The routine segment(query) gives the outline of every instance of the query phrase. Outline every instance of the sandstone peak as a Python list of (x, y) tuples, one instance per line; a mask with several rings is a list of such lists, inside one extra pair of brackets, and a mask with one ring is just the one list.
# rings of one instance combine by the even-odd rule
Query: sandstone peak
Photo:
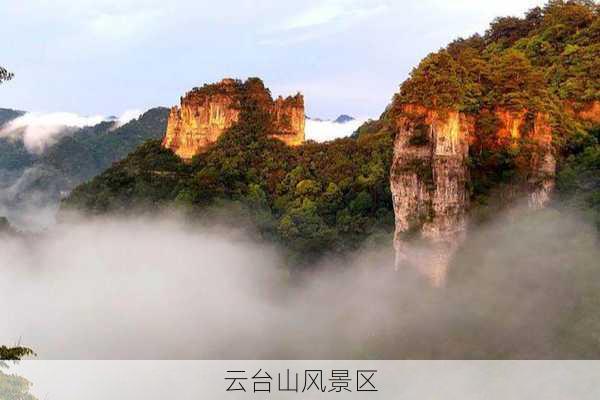
[(180, 105), (172, 108), (169, 117), (166, 133), (162, 143), (164, 147), (171, 149), (181, 158), (188, 159), (204, 151), (207, 147), (216, 142), (223, 133), (239, 121), (240, 113), (245, 101), (252, 99), (270, 115), (276, 132), (273, 137), (283, 141), (289, 145), (298, 145), (304, 142), (304, 99), (300, 93), (285, 98), (280, 96), (274, 101), (269, 90), (259, 78), (249, 78), (245, 81), (229, 78), (224, 78), (219, 82), (194, 88), (181, 97)]

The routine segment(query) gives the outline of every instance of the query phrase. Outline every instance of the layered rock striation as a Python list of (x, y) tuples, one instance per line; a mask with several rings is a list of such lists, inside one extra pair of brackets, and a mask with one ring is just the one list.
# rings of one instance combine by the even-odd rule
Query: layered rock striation
[(232, 79), (224, 79), (220, 82), (194, 89), (181, 98), (180, 106), (171, 108), (166, 133), (162, 142), (163, 146), (172, 150), (183, 159), (189, 159), (202, 152), (213, 143), (228, 129), (238, 122), (242, 108), (242, 103), (250, 98), (271, 115), (274, 129), (272, 136), (283, 141), (289, 145), (298, 145), (304, 142), (304, 103), (303, 96), (299, 94), (285, 98), (280, 97), (273, 100), (268, 89), (256, 78), (252, 78), (244, 82)]

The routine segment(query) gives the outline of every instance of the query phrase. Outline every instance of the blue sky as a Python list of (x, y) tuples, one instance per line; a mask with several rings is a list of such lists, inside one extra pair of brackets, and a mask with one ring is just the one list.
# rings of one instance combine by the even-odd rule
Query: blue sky
[(358, 117), (378, 117), (400, 84), (421, 58), (457, 37), (484, 31), (494, 16), (521, 15), (528, 9), (545, 2), (534, 0), (478, 1), (474, 0), (365, 1), (351, 0), (288, 1), (284, 0), (118, 0), (0, 0), (0, 35), (3, 39), (0, 63), (15, 73), (15, 79), (0, 88), (0, 106), (42, 112), (68, 111), (83, 114), (121, 115), (124, 110), (174, 105), (187, 89), (228, 76), (244, 78), (250, 76), (261, 76), (274, 95), (304, 92), (308, 115), (330, 119), (343, 112)]

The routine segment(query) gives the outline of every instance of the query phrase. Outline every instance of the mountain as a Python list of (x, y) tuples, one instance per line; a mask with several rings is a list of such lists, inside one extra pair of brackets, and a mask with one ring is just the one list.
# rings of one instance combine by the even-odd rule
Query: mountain
[(304, 142), (304, 100), (301, 94), (285, 98), (281, 97), (273, 100), (269, 91), (260, 79), (250, 78), (244, 82), (237, 80), (226, 78), (219, 82), (194, 89), (181, 98), (181, 106), (172, 108), (169, 117), (166, 134), (163, 141), (164, 146), (171, 149), (181, 157), (189, 159), (202, 152), (209, 146), (216, 142), (223, 132), (238, 122), (242, 105), (248, 98), (252, 98), (264, 113), (268, 114), (271, 120), (272, 130), (272, 135), (290, 145), (297, 145)]
[(0, 127), (1, 127), (8, 122), (16, 118), (26, 113), (23, 111), (16, 110), (10, 109), (0, 108)]
[(372, 134), (360, 139), (345, 138), (323, 143), (309, 142), (296, 146), (288, 146), (272, 134), (278, 131), (271, 114), (261, 106), (261, 99), (246, 95), (239, 102), (238, 121), (219, 135), (214, 143), (188, 161), (174, 153), (165, 140), (148, 142), (102, 174), (75, 189), (62, 204), (64, 210), (76, 210), (89, 214), (104, 214), (127, 210), (131, 212), (152, 213), (174, 206), (196, 221), (205, 221), (214, 215), (237, 226), (254, 227), (260, 236), (281, 244), (289, 251), (290, 259), (298, 260), (298, 265), (306, 265), (328, 252), (344, 252), (360, 246), (366, 238), (377, 234), (389, 239), (393, 226), (389, 174), (393, 146), (391, 134)]
[[(26, 148), (22, 140), (5, 137), (0, 139), (0, 214), (9, 217), (12, 223), (23, 228), (44, 226), (52, 221), (60, 199), (74, 187), (100, 173), (116, 161), (125, 157), (128, 153), (147, 140), (159, 138), (164, 134), (169, 110), (165, 108), (155, 108), (146, 112), (137, 119), (116, 128), (114, 121), (106, 121), (94, 126), (82, 128), (68, 135), (64, 135), (53, 145), (40, 154), (31, 153)], [(15, 117), (24, 113), (5, 112), (3, 115)]]
[[(170, 151), (169, 139), (148, 143), (95, 179), (75, 189), (63, 207), (102, 215), (124, 209), (145, 212), (177, 206), (196, 217), (214, 212), (218, 205), (231, 204), (232, 221), (250, 221), (263, 236), (285, 245), (296, 256), (309, 259), (329, 252), (353, 249), (375, 231), (388, 232), (393, 212), (397, 266), (419, 264), (434, 285), (444, 285), (453, 256), (469, 234), (468, 225), (486, 222), (485, 216), (497, 215), (524, 197), (531, 208), (576, 206), (600, 222), (600, 206), (597, 193), (599, 69), (598, 6), (585, 1), (551, 1), (546, 7), (533, 9), (523, 18), (497, 18), (485, 35), (456, 40), (443, 49), (427, 56), (412, 72), (379, 119), (365, 122), (351, 138), (288, 147), (270, 138), (274, 132), (271, 116), (260, 104), (262, 97), (240, 96), (236, 122), (220, 132), (214, 143), (186, 163)], [(435, 249), (426, 257), (419, 253), (414, 260), (407, 250), (417, 238)], [(307, 119), (308, 124), (324, 122)]]
[(338, 116), (333, 122), (337, 123), (341, 123), (341, 124), (349, 122), (354, 120), (354, 118), (350, 116), (345, 114), (342, 114)]
[(342, 114), (334, 120), (329, 120), (318, 118), (314, 118), (306, 117), (306, 139), (318, 142), (322, 142), (350, 136), (365, 122), (364, 120), (356, 119), (345, 114)]
[[(358, 258), (355, 251), (375, 242), (395, 249), (395, 272), (384, 277), (399, 293), (389, 293), (383, 302), (371, 302), (378, 316), (417, 310), (418, 328), (412, 332), (412, 322), (389, 325), (392, 342), (381, 349), (384, 355), (406, 342), (411, 348), (404, 358), (598, 358), (600, 351), (599, 331), (600, 277), (598, 254), (600, 219), (600, 67), (600, 24), (598, 7), (590, 1), (551, 1), (546, 7), (533, 9), (522, 18), (496, 18), (485, 35), (457, 40), (425, 58), (412, 72), (379, 119), (366, 121), (352, 137), (291, 147), (273, 138), (272, 119), (252, 96), (241, 99), (237, 122), (225, 129), (212, 145), (190, 159), (183, 159), (158, 140), (148, 142), (98, 176), (74, 189), (62, 204), (64, 211), (76, 210), (91, 215), (138, 213), (153, 215), (163, 209), (177, 209), (194, 222), (208, 224), (218, 222), (255, 229), (248, 235), (274, 242), (287, 254), (286, 263), (292, 269), (317, 268), (325, 256), (336, 255)], [(336, 271), (336, 282), (353, 290), (366, 282), (349, 282), (345, 271)], [(365, 277), (378, 265), (367, 262)]]
[(553, 1), (543, 8), (533, 8), (522, 18), (497, 18), (485, 35), (456, 40), (440, 51), (430, 54), (416, 67), (395, 96), (386, 117), (396, 132), (391, 179), (397, 230), (395, 240), (398, 264), (415, 264), (408, 252), (406, 234), (415, 232), (438, 248), (427, 262), (420, 257), (418, 262), (435, 285), (444, 285), (449, 263), (466, 234), (472, 203), (489, 204), (493, 197), (501, 196), (503, 208), (524, 196), (532, 209), (548, 206), (556, 184), (557, 167), (562, 157), (582, 135), (595, 140), (589, 129), (600, 122), (600, 19), (597, 5), (583, 1)]

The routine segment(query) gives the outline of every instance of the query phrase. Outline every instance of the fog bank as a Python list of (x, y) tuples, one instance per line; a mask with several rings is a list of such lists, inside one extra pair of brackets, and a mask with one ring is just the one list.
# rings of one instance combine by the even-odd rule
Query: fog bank
[(45, 235), (0, 240), (0, 307), (3, 316), (0, 343), (12, 344), (19, 341), (34, 348), (41, 358), (75, 359), (248, 358), (379, 358), (557, 358), (576, 354), (564, 349), (559, 332), (576, 306), (580, 307), (593, 277), (598, 254), (596, 234), (580, 221), (550, 212), (518, 217), (508, 217), (475, 232), (469, 246), (461, 251), (451, 272), (450, 287), (440, 290), (431, 289), (409, 270), (392, 272), (393, 255), (391, 245), (369, 247), (343, 258), (333, 256), (303, 273), (291, 274), (285, 264), (282, 250), (252, 239), (256, 236), (241, 228), (193, 228), (177, 217), (81, 219), (59, 225)]
[(0, 137), (8, 137), (17, 140), (22, 140), (27, 150), (31, 153), (40, 154), (59, 140), (61, 136), (75, 133), (78, 129), (96, 125), (104, 121), (115, 121), (114, 129), (132, 120), (139, 117), (142, 111), (137, 110), (127, 110), (119, 117), (106, 117), (101, 115), (85, 116), (69, 112), (28, 112), (10, 121), (0, 128)]
[(345, 122), (338, 122), (327, 120), (320, 120), (307, 118), (305, 121), (305, 135), (307, 140), (313, 140), (317, 142), (323, 142), (352, 135), (366, 120), (364, 119), (355, 119)]

